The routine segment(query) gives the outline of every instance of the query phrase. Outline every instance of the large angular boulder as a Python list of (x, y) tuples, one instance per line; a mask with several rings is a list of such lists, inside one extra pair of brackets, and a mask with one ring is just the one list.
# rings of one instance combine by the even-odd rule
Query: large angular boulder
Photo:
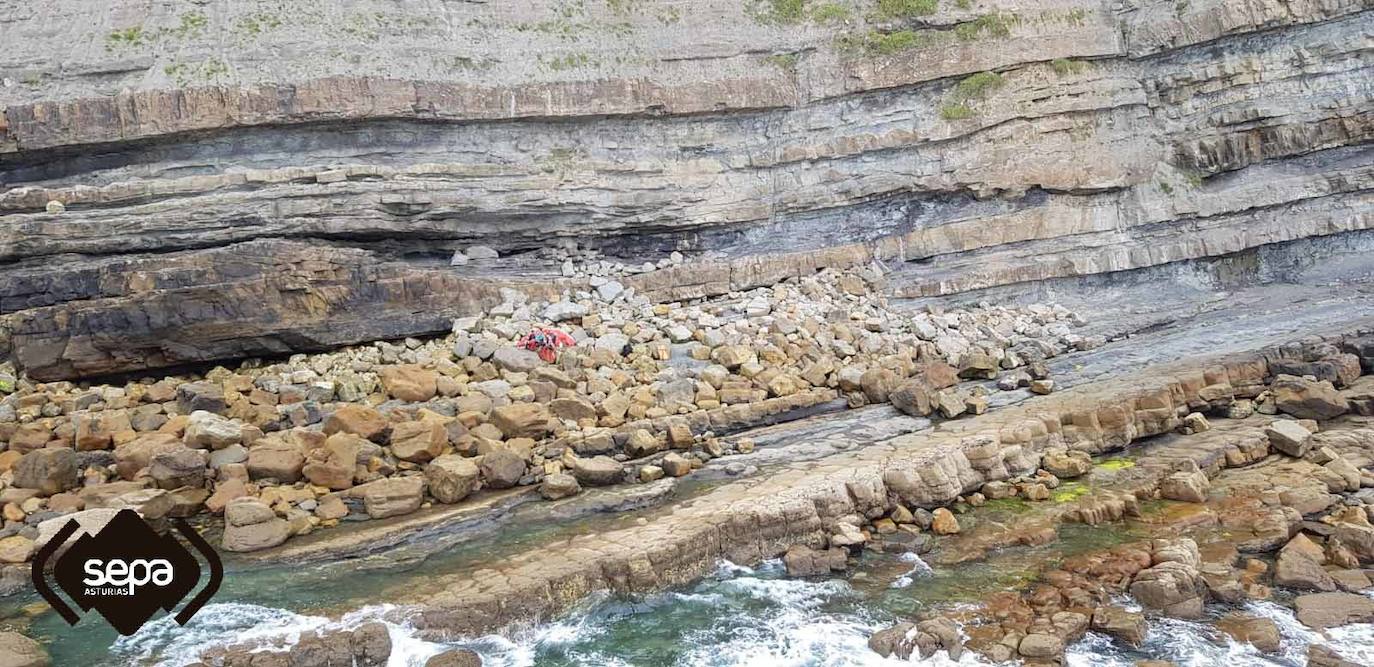
[(1206, 583), (1193, 565), (1176, 561), (1166, 561), (1140, 572), (1130, 586), (1130, 593), (1145, 607), (1176, 618), (1193, 619), (1201, 617), (1207, 593)]
[(248, 458), (245, 465), (251, 479), (255, 480), (269, 478), (285, 483), (294, 483), (300, 479), (305, 461), (304, 455), (300, 447), (296, 444), (275, 439), (263, 439), (249, 449)]
[(510, 488), (516, 485), (525, 473), (526, 463), (520, 456), (503, 448), (494, 450), (480, 457), (478, 465), (480, 470), (484, 486), (493, 489), (501, 489)]
[(607, 456), (597, 456), (589, 458), (577, 458), (572, 461), (572, 473), (579, 483), (589, 486), (606, 486), (616, 484), (623, 479), (624, 465)]
[(1281, 636), (1275, 622), (1271, 619), (1233, 612), (1226, 615), (1215, 623), (1217, 627), (1237, 641), (1248, 643), (1263, 652), (1276, 652), (1280, 649)]
[(491, 359), (498, 367), (508, 371), (524, 373), (528, 373), (542, 366), (543, 362), (535, 351), (514, 347), (501, 347), (496, 350)]
[(575, 495), (581, 491), (581, 487), (576, 478), (571, 475), (563, 473), (557, 473), (545, 477), (540, 486), (540, 493), (546, 500), (557, 500)]
[(1063, 479), (1071, 479), (1087, 474), (1092, 468), (1091, 456), (1085, 451), (1056, 449), (1047, 451), (1042, 459), (1041, 467), (1057, 477)]
[(41, 495), (53, 495), (77, 487), (78, 483), (78, 470), (76, 453), (72, 448), (39, 448), (23, 455), (14, 467), (12, 485), (18, 488), (38, 490)]
[(338, 432), (345, 432), (355, 434), (374, 442), (383, 442), (390, 428), (389, 422), (376, 410), (366, 406), (354, 404), (347, 404), (334, 411), (331, 415), (324, 420), (322, 428), (325, 435), (331, 435)]
[(847, 555), (844, 549), (836, 547), (825, 550), (818, 550), (802, 545), (794, 545), (789, 547), (783, 558), (784, 565), (789, 576), (805, 577), (810, 576), (826, 576), (835, 571), (843, 571), (847, 566)]
[(383, 366), (378, 372), (384, 389), (389, 396), (396, 399), (409, 402), (421, 402), (431, 400), (437, 393), (437, 373), (419, 366), (409, 365)]
[(1293, 375), (1278, 375), (1271, 385), (1276, 408), (1280, 411), (1300, 419), (1328, 420), (1349, 412), (1349, 403), (1329, 381), (1313, 381)]
[(420, 421), (402, 422), (393, 426), (390, 441), (392, 452), (398, 459), (418, 463), (423, 463), (431, 460), (440, 455), (448, 441), (448, 435), (442, 423), (435, 421)]
[(182, 446), (177, 449), (161, 452), (152, 457), (148, 472), (159, 488), (168, 490), (184, 487), (199, 487), (204, 485), (205, 475), (208, 462), (208, 454), (203, 450)]
[(467, 649), (451, 649), (430, 657), (425, 663), (423, 667), (482, 667), (481, 657), (476, 653)]
[(197, 448), (218, 450), (242, 442), (242, 425), (210, 412), (201, 410), (192, 413), (187, 423), (184, 439), (185, 445)]
[(1312, 439), (1312, 433), (1306, 428), (1292, 420), (1284, 419), (1277, 419), (1265, 427), (1265, 433), (1272, 449), (1294, 457), (1300, 458), (1306, 455)]
[(423, 502), (424, 479), (418, 476), (411, 476), (377, 480), (352, 488), (349, 493), (356, 497), (361, 497), (366, 511), (371, 518), (378, 519), (407, 514), (416, 511)]
[(348, 489), (353, 485), (359, 452), (371, 443), (360, 436), (345, 432), (339, 432), (332, 435), (325, 441), (324, 446), (311, 451), (301, 471), (305, 478), (313, 484), (335, 490)]
[(472, 460), (458, 455), (445, 455), (432, 460), (425, 469), (425, 476), (431, 496), (441, 503), (455, 503), (462, 500), (479, 487), (481, 475), (479, 468)]
[(176, 388), (177, 409), (179, 414), (190, 414), (196, 411), (204, 411), (220, 414), (224, 413), (228, 407), (222, 387), (219, 383), (207, 381), (182, 384)]
[(537, 403), (514, 403), (494, 408), (491, 413), (490, 423), (497, 427), (506, 438), (526, 437), (538, 440), (548, 433), (549, 414), (545, 406)]
[(1096, 607), (1090, 620), (1092, 629), (1119, 639), (1132, 646), (1140, 646), (1144, 641), (1147, 630), (1147, 623), (1144, 615), (1136, 612), (1132, 612), (1120, 607), (1108, 605)]
[(1355, 623), (1363, 623), (1374, 621), (1374, 600), (1364, 595), (1342, 592), (1325, 592), (1298, 596), (1294, 601), (1297, 619), (1309, 627), (1320, 630)]
[(290, 526), (288, 522), (278, 517), (268, 505), (255, 498), (241, 498), (229, 503), (225, 508), (225, 527), (221, 545), (226, 551), (241, 552), (254, 551), (276, 546), (284, 542), (291, 534)]

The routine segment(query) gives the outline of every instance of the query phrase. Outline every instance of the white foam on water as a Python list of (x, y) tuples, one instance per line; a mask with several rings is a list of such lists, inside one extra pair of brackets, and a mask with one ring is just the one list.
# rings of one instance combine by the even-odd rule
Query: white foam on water
[(921, 556), (914, 552), (905, 552), (899, 556), (900, 561), (912, 563), (912, 568), (907, 572), (892, 582), (889, 586), (891, 588), (906, 588), (913, 584), (916, 578), (921, 578), (928, 577), (933, 575), (933, 569), (919, 557)]
[[(690, 667), (875, 667), (918, 664), (933, 667), (985, 667), (992, 664), (968, 650), (956, 662), (943, 651), (925, 660), (884, 658), (867, 648), (868, 637), (892, 622), (843, 603), (857, 594), (841, 579), (784, 579), (781, 561), (769, 561), (754, 569), (725, 562), (693, 590), (655, 594), (636, 601), (611, 600), (606, 595), (594, 596), (560, 621), (516, 628), (505, 635), (489, 635), (461, 642), (439, 643), (422, 640), (406, 620), (408, 609), (391, 605), (369, 605), (335, 620), (252, 604), (218, 603), (208, 605), (184, 628), (167, 616), (150, 623), (134, 635), (117, 640), (110, 651), (125, 664), (155, 662), (160, 667), (177, 667), (197, 660), (204, 650), (227, 644), (258, 646), (261, 651), (295, 643), (305, 633), (353, 628), (375, 620), (387, 626), (393, 648), (388, 667), (422, 667), (428, 658), (452, 647), (464, 647), (480, 653), (486, 667), (533, 667), (550, 651), (569, 663), (589, 667), (640, 667), (600, 640), (616, 623), (633, 622), (664, 607), (685, 607), (687, 612), (708, 610), (706, 624), (673, 639), (681, 651), (675, 664)], [(1241, 611), (1275, 621), (1282, 638), (1280, 652), (1265, 655), (1249, 644), (1236, 642), (1208, 623), (1152, 617), (1143, 647), (1127, 650), (1105, 635), (1091, 632), (1067, 650), (1065, 663), (1070, 667), (1131, 667), (1142, 657), (1170, 660), (1180, 667), (1295, 667), (1306, 664), (1306, 647), (1317, 641), (1354, 663), (1374, 665), (1374, 624), (1357, 624), (1327, 630), (1324, 636), (1303, 626), (1288, 608), (1272, 602), (1250, 602)], [(929, 575), (930, 567), (912, 553), (902, 558), (914, 565), (908, 576)], [(1134, 601), (1120, 600), (1136, 609)]]
[(177, 667), (197, 661), (204, 650), (229, 644), (254, 647), (254, 651), (278, 649), (296, 643), (302, 635), (319, 631), (351, 629), (370, 621), (380, 621), (387, 627), (393, 648), (387, 667), (421, 667), (429, 657), (444, 650), (444, 645), (424, 641), (415, 636), (413, 628), (396, 620), (405, 610), (393, 605), (371, 605), (348, 613), (336, 621), (325, 617), (300, 614), (281, 609), (243, 603), (213, 603), (204, 607), (186, 626), (179, 626), (171, 616), (165, 616), (147, 624), (133, 635), (119, 638), (111, 647), (111, 653), (129, 663), (144, 663), (155, 659), (157, 667)]
[(1248, 643), (1238, 642), (1208, 623), (1165, 618), (1151, 618), (1145, 644), (1137, 651), (1125, 652), (1106, 635), (1092, 633), (1066, 650), (1066, 663), (1071, 667), (1129, 667), (1143, 656), (1171, 661), (1180, 667), (1212, 667), (1220, 664), (1229, 667), (1293, 667), (1307, 664), (1307, 649), (1313, 643), (1324, 644), (1346, 659), (1358, 664), (1374, 665), (1374, 624), (1354, 624), (1327, 630), (1325, 637), (1300, 623), (1291, 609), (1270, 601), (1252, 601), (1239, 610), (1250, 615), (1270, 619), (1276, 624), (1281, 638), (1279, 651), (1267, 655)]

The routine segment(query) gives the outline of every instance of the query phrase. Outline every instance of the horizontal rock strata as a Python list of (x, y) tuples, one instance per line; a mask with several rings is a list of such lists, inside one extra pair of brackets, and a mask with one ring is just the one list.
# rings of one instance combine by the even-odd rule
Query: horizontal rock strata
[[(769, 3), (703, 1), (686, 10), (664, 3), (524, 3), (519, 7), (464, 3), (424, 12), (389, 4), (351, 13), (326, 13), (308, 3), (210, 10), (120, 2), (98, 12), (72, 0), (0, 1), (9, 43), (0, 66), (0, 341), (35, 379), (67, 379), (443, 331), (431, 313), (462, 314), (485, 308), (483, 284), (532, 276), (531, 290), (559, 288), (554, 250), (579, 246), (638, 262), (681, 251), (688, 262), (633, 277), (665, 298), (703, 297), (833, 266), (883, 262), (893, 269), (892, 294), (937, 297), (999, 285), (1129, 270), (1370, 228), (1370, 9), (1359, 1), (1200, 0), (1188, 3), (1009, 0), (963, 8), (944, 2), (929, 16), (887, 16), (862, 1), (844, 24), (772, 14)], [(448, 255), (475, 243), (495, 247), (504, 257), (450, 268)]]

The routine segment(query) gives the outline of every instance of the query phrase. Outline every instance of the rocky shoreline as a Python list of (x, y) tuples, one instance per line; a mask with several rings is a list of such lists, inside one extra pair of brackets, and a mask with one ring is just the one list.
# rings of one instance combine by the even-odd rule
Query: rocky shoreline
[[(1111, 530), (1125, 520), (1146, 526), (1141, 541), (1075, 557), (970, 611), (939, 614), (875, 634), (871, 646), (882, 654), (974, 650), (993, 660), (1057, 663), (1064, 648), (1090, 630), (1131, 641), (1157, 614), (1196, 618), (1205, 603), (1268, 599), (1275, 589), (1297, 589), (1298, 619), (1315, 627), (1368, 620), (1353, 593), (1369, 586), (1359, 562), (1374, 556), (1365, 506), (1374, 458), (1374, 420), (1370, 420), (1370, 384), (1368, 326), (1343, 334), (1211, 361), (1201, 368), (1154, 369), (1140, 377), (1098, 382), (966, 420), (942, 422), (938, 427), (770, 474), (745, 488), (730, 483), (671, 509), (646, 525), (565, 539), (474, 571), (428, 582), (441, 593), (387, 595), (420, 611), (408, 621), (430, 639), (470, 636), (516, 621), (550, 617), (598, 589), (633, 594), (686, 583), (706, 574), (722, 559), (746, 564), (781, 555), (791, 575), (818, 576), (847, 569), (861, 550), (925, 552), (936, 546), (935, 567), (976, 559), (999, 549), (1056, 540), (1056, 526), (1074, 522)], [(1273, 638), (1272, 622), (1233, 614), (1218, 623), (1221, 632), (1266, 648)], [(985, 529), (973, 519), (988, 507), (1010, 503), (1024, 510), (1013, 529)], [(1316, 664), (1343, 665), (1338, 655), (1319, 645), (1310, 649)], [(1129, 592), (1145, 609), (1122, 608), (1118, 596)], [(1088, 454), (1119, 453), (1096, 466)], [(1330, 611), (1343, 605), (1355, 611), (1346, 618)], [(1027, 430), (1031, 439), (1018, 443), (1017, 430)]]
[[(247, 362), (241, 368), (113, 385), (33, 383), (8, 376), (0, 411), (0, 500), (7, 520), (2, 561), (20, 565), (71, 515), (92, 531), (121, 508), (135, 508), (146, 518), (224, 516), (207, 522), (226, 551), (247, 552), (278, 546), (291, 537), (353, 521), (397, 517), (428, 507), (465, 502), (476, 492), (537, 486), (544, 499), (565, 499), (587, 486), (645, 483), (688, 474), (711, 459), (753, 449), (750, 439), (729, 440), (726, 434), (839, 400), (853, 407), (890, 400), (914, 415), (938, 412), (947, 418), (987, 410), (986, 388), (953, 386), (961, 378), (994, 379), (1002, 369), (1029, 369), (1004, 376), (1003, 386), (1033, 383), (1048, 390), (1043, 359), (1096, 342), (1072, 334), (1072, 314), (1050, 307), (937, 312), (910, 317), (892, 310), (871, 288), (883, 279), (875, 268), (852, 274), (829, 273), (693, 304), (655, 304), (611, 278), (593, 277), (594, 291), (569, 294), (554, 303), (535, 303), (516, 290), (502, 290), (505, 301), (480, 317), (460, 318), (447, 339), (382, 343), (270, 365)], [(550, 364), (515, 342), (539, 325), (562, 327), (575, 343)]]
[[(480, 318), (460, 318), (448, 339), (374, 345), (290, 361), (110, 387), (18, 381), (0, 404), (15, 415), (2, 429), (8, 581), (22, 581), (22, 560), (72, 514), (91, 530), (120, 507), (133, 507), (150, 519), (190, 515), (228, 551), (261, 551), (264, 561), (307, 558), (366, 541), (393, 539), (466, 516), (482, 520), (503, 503), (563, 499), (587, 486), (646, 485), (694, 471), (723, 455), (725, 476), (749, 476), (753, 438), (727, 435), (809, 407), (838, 401), (854, 408), (888, 401), (903, 414), (935, 420), (935, 427), (773, 471), (748, 485), (724, 484), (642, 526), (569, 538), (554, 551), (517, 554), (487, 570), (435, 578), (424, 595), (410, 590), (395, 595), (422, 611), (411, 621), (425, 637), (443, 638), (495, 630), (513, 621), (549, 618), (594, 591), (647, 592), (693, 581), (723, 559), (747, 564), (782, 555), (790, 572), (803, 577), (841, 570), (863, 548), (926, 550), (932, 541), (959, 534), (959, 514), (989, 502), (1045, 503), (1056, 510), (1010, 534), (981, 536), (964, 559), (1001, 547), (1042, 543), (1065, 521), (1096, 525), (1132, 517), (1155, 496), (1201, 504), (1234, 466), (1269, 466), (1282, 456), (1309, 467), (1288, 472), (1290, 479), (1327, 486), (1358, 508), (1373, 456), (1356, 416), (1374, 408), (1367, 376), (1374, 353), (1367, 326), (1336, 335), (1056, 391), (1044, 360), (1102, 342), (1073, 334), (1075, 315), (1053, 307), (900, 313), (871, 291), (883, 278), (877, 267), (861, 275), (829, 273), (687, 306), (655, 305), (603, 277), (602, 289), (539, 305), (507, 291), (507, 301)], [(975, 615), (925, 619), (873, 639), (880, 654), (947, 650), (948, 627), (998, 627), (970, 639), (967, 647), (991, 658), (1054, 659), (1085, 630), (1120, 618), (1103, 596), (1222, 579), (1265, 591), (1270, 574), (1250, 561), (1221, 564), (1182, 559), (1194, 572), (1148, 574), (1153, 564), (1079, 596), (1008, 625)], [(1091, 457), (1163, 437), (1207, 443), (1134, 465), (1082, 498), (1055, 489), (1095, 470)], [(1321, 521), (1311, 496), (1289, 490), (1275, 493), (1305, 510), (1263, 512), (1263, 548), (1236, 551), (1259, 555), (1284, 546)], [(577, 342), (550, 365), (513, 341), (538, 323), (565, 327)], [(356, 527), (294, 551), (287, 539), (341, 524)], [(1196, 550), (1182, 542), (1099, 557), (1142, 563), (1160, 549)], [(1257, 515), (1220, 509), (1208, 526), (1232, 529)], [(1325, 520), (1364, 545), (1354, 514)], [(1094, 572), (1074, 571), (1043, 578), (1072, 589)], [(987, 413), (990, 393), (1016, 391), (1018, 402)], [(1359, 550), (1345, 580), (1357, 581)]]

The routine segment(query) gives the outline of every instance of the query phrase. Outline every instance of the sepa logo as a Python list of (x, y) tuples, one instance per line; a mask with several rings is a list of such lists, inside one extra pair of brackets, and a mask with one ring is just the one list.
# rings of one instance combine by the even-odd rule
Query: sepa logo
[[(121, 635), (131, 635), (156, 614), (159, 608), (170, 613), (197, 585), (201, 573), (199, 561), (171, 533), (159, 534), (133, 510), (120, 510), (98, 533), (78, 538), (52, 565), (52, 576), (59, 586), (83, 612), (95, 608)], [(81, 526), (73, 518), (34, 557), (32, 575), (37, 591), (70, 624), (75, 625), (80, 618), (46, 582), (45, 572), (48, 562)], [(214, 595), (222, 580), (222, 564), (210, 545), (181, 519), (174, 519), (173, 524), (186, 540), (205, 557), (210, 570), (208, 583), (174, 618), (183, 625)]]

